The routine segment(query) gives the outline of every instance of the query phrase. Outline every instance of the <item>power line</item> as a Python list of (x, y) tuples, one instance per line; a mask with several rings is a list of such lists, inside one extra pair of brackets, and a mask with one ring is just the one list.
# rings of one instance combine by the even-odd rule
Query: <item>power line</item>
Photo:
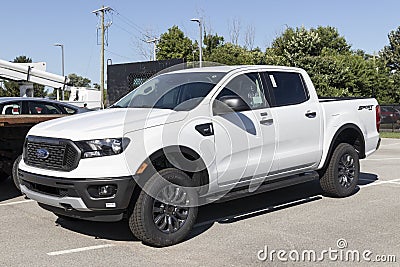
[(139, 39), (140, 39), (139, 37), (130, 31), (122, 27), (118, 24), (114, 23), (113, 26), (115, 26), (121, 30), (125, 32), (131, 36), (135, 37)]
[(131, 60), (133, 59), (126, 56), (124, 56), (114, 52), (107, 49), (104, 50), (107, 51), (107, 52), (116, 56), (130, 60)]
[(149, 38), (147, 39), (153, 38), (147, 34), (145, 30), (128, 18), (124, 16), (116, 10), (114, 10), (115, 14), (118, 15), (121, 20), (122, 21), (133, 28), (137, 31), (143, 35), (147, 38)]

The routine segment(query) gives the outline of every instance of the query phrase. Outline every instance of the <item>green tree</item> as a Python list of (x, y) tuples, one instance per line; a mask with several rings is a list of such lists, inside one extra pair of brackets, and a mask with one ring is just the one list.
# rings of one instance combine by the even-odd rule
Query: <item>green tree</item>
[(396, 28), (398, 29), (392, 31), (388, 34), (389, 44), (382, 49), (379, 54), (380, 56), (377, 61), (381, 62), (388, 67), (388, 75), (390, 78), (390, 83), (387, 84), (386, 89), (385, 99), (385, 103), (400, 103), (400, 27)]
[(321, 39), (319, 38), (318, 33), (311, 31), (307, 30), (303, 27), (294, 29), (290, 28), (286, 29), (284, 33), (273, 41), (271, 49), (267, 51), (273, 54), (272, 55), (283, 57), (285, 65), (298, 66), (298, 60), (306, 56), (318, 56)]
[(157, 46), (157, 57), (159, 60), (172, 59), (176, 58), (177, 59), (182, 59), (180, 58), (188, 59), (192, 54), (194, 50), (193, 44), (191, 40), (187, 37), (185, 35), (177, 26), (173, 26), (165, 33), (160, 36), (160, 40)]
[(211, 54), (206, 56), (207, 61), (215, 62), (227, 65), (245, 65), (264, 64), (264, 55), (260, 49), (255, 49), (250, 51), (243, 47), (228, 42), (213, 49)]
[(80, 76), (74, 73), (70, 74), (69, 73), (68, 77), (72, 86), (79, 87), (90, 87), (91, 80), (87, 78)]
[(400, 28), (399, 26), (396, 30), (392, 31), (388, 34), (389, 44), (385, 46), (381, 52), (380, 51), (380, 55), (387, 65), (392, 71), (396, 71), (400, 70)]
[(322, 54), (324, 50), (332, 50), (336, 52), (336, 53), (343, 54), (349, 53), (351, 47), (347, 42), (345, 38), (339, 34), (337, 28), (329, 26), (323, 27), (325, 26), (319, 26), (315, 29), (311, 28), (310, 32), (313, 32), (317, 34), (320, 40), (317, 46), (317, 52), (318, 54)]
[(13, 63), (32, 63), (32, 59), (24, 55), (23, 55), (16, 57), (13, 61)]
[(270, 49), (267, 49), (267, 57), (280, 57), (279, 61), (285, 65), (298, 66), (302, 58), (310, 56), (319, 56), (323, 54), (327, 55), (338, 54), (350, 54), (350, 45), (348, 45), (344, 37), (340, 36), (336, 28), (328, 26), (327, 27), (319, 26), (319, 27), (308, 30), (304, 27), (296, 28), (289, 27), (279, 36), (274, 40)]
[(19, 84), (17, 82), (13, 81), (8, 81), (4, 80), (3, 83), (4, 88), (0, 88), (0, 97), (11, 97), (20, 96)]
[(274, 40), (271, 47), (266, 50), (265, 60), (266, 64), (295, 66), (305, 69), (312, 79), (317, 91), (320, 96), (328, 96), (332, 97), (347, 96), (376, 96), (380, 102), (385, 102), (390, 101), (388, 95), (391, 82), (388, 75), (388, 70), (383, 63), (361, 50), (352, 52), (346, 40), (338, 33), (337, 29), (329, 26), (325, 27), (320, 27), (308, 30), (304, 28), (289, 28)]
[(204, 36), (204, 40), (203, 42), (205, 46), (204, 53), (205, 57), (207, 57), (207, 55), (211, 55), (214, 49), (216, 49), (224, 44), (224, 37), (217, 34), (214, 35), (210, 34), (205, 34)]

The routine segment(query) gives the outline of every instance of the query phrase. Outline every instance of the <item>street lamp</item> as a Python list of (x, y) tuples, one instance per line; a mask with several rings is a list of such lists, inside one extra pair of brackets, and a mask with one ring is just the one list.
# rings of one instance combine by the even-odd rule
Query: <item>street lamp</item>
[(192, 20), (191, 18), (191, 21), (196, 22), (199, 24), (199, 30), (200, 34), (199, 43), (199, 66), (201, 69), (202, 65), (202, 23), (201, 19), (197, 18), (193, 18)]
[[(61, 47), (62, 55), (62, 76), (65, 77), (64, 70), (64, 45), (59, 43), (55, 43), (54, 46), (58, 46)], [(62, 100), (64, 100), (64, 92), (62, 89)], [(58, 99), (60, 97), (57, 97), (57, 101)]]

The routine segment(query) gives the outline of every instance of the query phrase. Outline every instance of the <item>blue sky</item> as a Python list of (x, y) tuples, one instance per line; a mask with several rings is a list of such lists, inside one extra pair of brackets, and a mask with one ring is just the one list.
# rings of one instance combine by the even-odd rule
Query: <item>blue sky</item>
[(198, 38), (198, 26), (189, 20), (194, 17), (204, 17), (207, 28), (229, 40), (229, 26), (234, 18), (239, 19), (241, 26), (240, 44), (242, 43), (247, 26), (255, 27), (255, 45), (264, 50), (287, 26), (296, 27), (304, 26), (308, 28), (328, 25), (336, 27), (352, 46), (353, 49), (362, 49), (371, 54), (380, 50), (388, 43), (387, 34), (400, 26), (400, 0), (365, 1), (351, 0), (322, 1), (312, 0), (297, 1), (293, 0), (281, 0), (277, 1), (265, 0), (240, 1), (216, 0), (176, 0), (162, 1), (106, 0), (66, 0), (62, 1), (48, 0), (29, 1), (25, 0), (3, 1), (0, 11), (1, 36), (0, 43), (0, 59), (12, 61), (16, 56), (23, 55), (31, 57), (36, 62), (42, 61), (47, 62), (47, 71), (61, 74), (61, 51), (59, 47), (54, 47), (53, 43), (63, 43), (65, 48), (65, 74), (74, 73), (84, 76), (98, 83), (100, 75), (100, 48), (97, 44), (96, 28), (99, 20), (92, 12), (103, 4), (116, 10), (107, 19), (114, 21), (109, 30), (109, 45), (106, 54), (106, 59), (111, 58), (113, 63), (133, 62), (146, 60), (138, 47), (149, 48), (150, 46), (141, 41), (142, 32), (149, 31), (157, 36), (176, 24), (192, 39)]

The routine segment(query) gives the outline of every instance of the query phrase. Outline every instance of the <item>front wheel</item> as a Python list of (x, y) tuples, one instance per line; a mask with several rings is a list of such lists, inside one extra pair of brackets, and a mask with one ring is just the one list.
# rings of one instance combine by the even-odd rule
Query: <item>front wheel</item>
[(193, 180), (185, 173), (177, 169), (169, 168), (160, 171), (152, 176), (145, 184), (135, 204), (133, 212), (129, 219), (129, 225), (132, 232), (137, 238), (150, 245), (158, 247), (163, 247), (176, 244), (184, 240), (190, 232), (196, 220), (198, 211), (197, 202), (198, 195)]
[(354, 147), (350, 145), (345, 143), (340, 143), (336, 148), (333, 153), (327, 168), (323, 172), (320, 179), (320, 184), (324, 192), (331, 196), (338, 197), (346, 197), (353, 194), (358, 183), (360, 170), (359, 157)]

